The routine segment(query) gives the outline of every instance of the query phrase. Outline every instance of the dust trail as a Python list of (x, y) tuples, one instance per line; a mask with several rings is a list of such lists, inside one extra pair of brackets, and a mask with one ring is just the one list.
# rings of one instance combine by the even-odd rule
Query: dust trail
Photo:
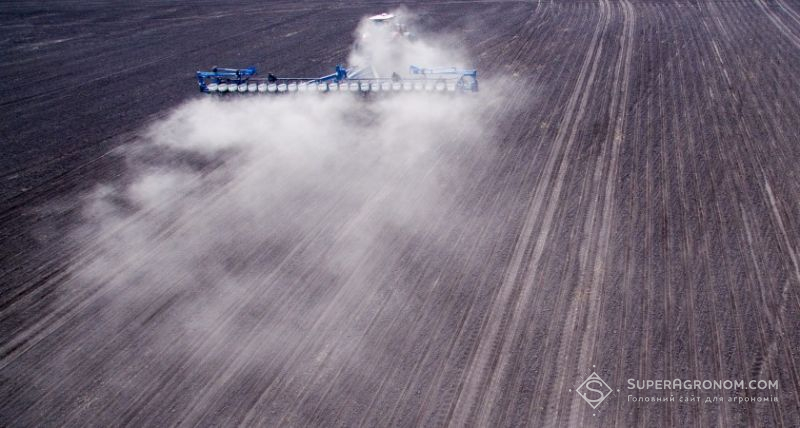
[(395, 73), (403, 75), (411, 65), (426, 67), (451, 67), (468, 68), (472, 66), (466, 52), (451, 47), (458, 46), (458, 40), (455, 34), (429, 33), (419, 34), (418, 17), (404, 7), (391, 12), (396, 16), (395, 23), (375, 24), (365, 17), (359, 24), (354, 34), (355, 44), (348, 58), (349, 65), (360, 67), (372, 67), (380, 75), (385, 77)]
[[(59, 343), (26, 382), (34, 386), (57, 380), (31, 407), (35, 409), (61, 405), (74, 421), (99, 411), (58, 397), (62, 391), (91, 389), (90, 403), (102, 403), (100, 414), (129, 423), (151, 423), (176, 417), (185, 422), (203, 420), (206, 411), (231, 389), (245, 391), (252, 401), (235, 415), (258, 421), (252, 410), (275, 394), (275, 388), (302, 389), (299, 378), (312, 383), (320, 371), (380, 350), (361, 343), (366, 321), (378, 311), (386, 316), (405, 299), (404, 281), (413, 276), (415, 267), (404, 252), (419, 242), (443, 255), (460, 250), (442, 245), (441, 223), (465, 235), (466, 213), (456, 195), (471, 172), (466, 166), (491, 159), (491, 123), (485, 123), (486, 109), (501, 96), (482, 94), (455, 96), (408, 94), (366, 98), (347, 94), (225, 99), (211, 98), (189, 101), (149, 128), (131, 151), (121, 181), (102, 185), (85, 199), (85, 219), (72, 236), (92, 258), (82, 259), (58, 309), (78, 314), (58, 330)], [(445, 37), (400, 41), (362, 22), (356, 34), (371, 31), (371, 39), (362, 38), (350, 58), (363, 66), (367, 60), (382, 74), (412, 64), (423, 66), (466, 65), (467, 53), (455, 51)], [(162, 403), (171, 403), (177, 414), (162, 415)], [(74, 307), (76, 294), (84, 300)], [(181, 392), (193, 390), (191, 398)]]

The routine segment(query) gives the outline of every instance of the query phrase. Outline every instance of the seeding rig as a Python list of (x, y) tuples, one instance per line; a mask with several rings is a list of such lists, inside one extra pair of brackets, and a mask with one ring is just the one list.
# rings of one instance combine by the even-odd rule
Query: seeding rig
[(316, 78), (278, 77), (270, 73), (265, 77), (258, 77), (255, 67), (240, 69), (214, 67), (209, 71), (198, 71), (196, 75), (200, 91), (211, 94), (272, 94), (349, 92), (353, 93), (408, 92), (469, 93), (478, 91), (477, 71), (461, 69), (454, 67), (426, 68), (411, 66), (407, 78), (394, 73), (388, 77), (379, 77), (373, 67), (347, 68), (337, 65), (334, 73)]

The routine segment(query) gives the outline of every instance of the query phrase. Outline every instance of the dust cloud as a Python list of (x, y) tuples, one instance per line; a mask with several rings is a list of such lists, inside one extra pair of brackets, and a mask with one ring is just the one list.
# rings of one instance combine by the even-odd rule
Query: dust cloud
[[(409, 93), (365, 98), (351, 93), (248, 97), (211, 97), (189, 101), (149, 128), (130, 151), (127, 169), (119, 182), (102, 185), (86, 199), (85, 220), (73, 238), (86, 243), (86, 259), (76, 273), (77, 293), (90, 294), (96, 303), (91, 328), (83, 332), (84, 347), (119, 347), (103, 383), (112, 397), (138, 390), (143, 394), (157, 394), (155, 378), (171, 367), (190, 367), (196, 382), (218, 385), (246, 376), (276, 376), (276, 380), (301, 377), (325, 360), (327, 364), (374, 351), (357, 342), (366, 318), (387, 301), (402, 301), (404, 282), (414, 274), (403, 250), (415, 239), (445, 254), (455, 251), (437, 231), (445, 222), (453, 234), (468, 216), (453, 190), (470, 180), (475, 164), (491, 157), (491, 124), (486, 111), (493, 101), (485, 94), (446, 95)], [(372, 37), (360, 40), (350, 57), (352, 63), (373, 65), (377, 70), (407, 70), (408, 65), (431, 66), (468, 65), (466, 55), (440, 39), (395, 40), (390, 34), (376, 35), (365, 20), (355, 34), (373, 31)], [(216, 398), (217, 385), (193, 399), (200, 404)], [(79, 354), (69, 354), (63, 363), (74, 367)], [(155, 365), (141, 368), (140, 355), (146, 355)], [(409, 11), (400, 12), (411, 23)]]
[(429, 68), (444, 67), (471, 68), (475, 65), (468, 61), (468, 54), (460, 49), (454, 49), (453, 46), (458, 46), (458, 39), (453, 35), (444, 33), (428, 34), (418, 34), (417, 17), (407, 9), (401, 8), (390, 12), (395, 16), (393, 23), (375, 24), (366, 17), (361, 20), (354, 34), (355, 42), (348, 59), (348, 64), (357, 67), (371, 67), (380, 77), (387, 77), (394, 73), (401, 75), (407, 75), (410, 65)]

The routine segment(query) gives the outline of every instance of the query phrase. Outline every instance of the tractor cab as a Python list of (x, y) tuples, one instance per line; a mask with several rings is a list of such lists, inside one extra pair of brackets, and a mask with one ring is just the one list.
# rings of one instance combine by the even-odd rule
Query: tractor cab
[(368, 29), (361, 34), (362, 39), (378, 36), (387, 37), (392, 40), (403, 38), (413, 40), (414, 36), (408, 29), (405, 23), (403, 23), (401, 19), (395, 15), (390, 13), (382, 13), (368, 18), (371, 24), (372, 28)]

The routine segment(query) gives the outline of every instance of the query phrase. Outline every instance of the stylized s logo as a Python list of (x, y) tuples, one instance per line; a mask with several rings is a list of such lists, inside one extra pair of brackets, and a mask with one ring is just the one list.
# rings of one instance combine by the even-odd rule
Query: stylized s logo
[(596, 398), (589, 398), (586, 394), (582, 394), (586, 400), (590, 402), (590, 404), (604, 400), (604, 394), (602, 390), (603, 389), (598, 389), (592, 388), (592, 385), (595, 384), (600, 388), (604, 385), (598, 380), (591, 380), (584, 385), (587, 390), (596, 393)]

